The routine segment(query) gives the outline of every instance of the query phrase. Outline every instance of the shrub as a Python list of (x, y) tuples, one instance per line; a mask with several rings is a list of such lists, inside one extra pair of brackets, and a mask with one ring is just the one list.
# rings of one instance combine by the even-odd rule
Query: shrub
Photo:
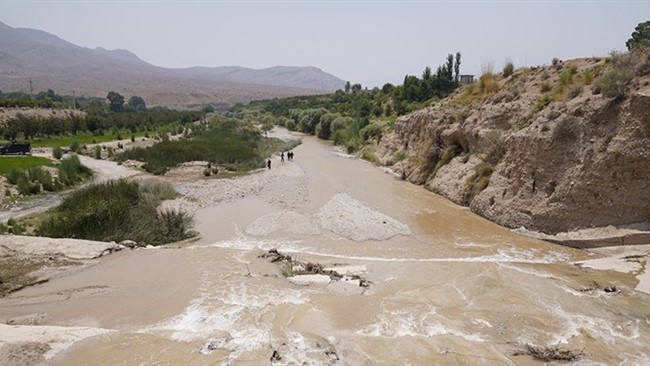
[(634, 75), (631, 69), (623, 68), (619, 69), (611, 69), (599, 78), (596, 81), (596, 86), (606, 97), (615, 98), (620, 98), (624, 97), (627, 91), (627, 85), (632, 79)]
[(579, 128), (579, 121), (575, 118), (564, 118), (558, 122), (553, 131), (553, 139), (562, 142), (571, 142), (576, 140), (578, 136)]
[(481, 93), (489, 94), (498, 92), (499, 88), (497, 77), (493, 74), (489, 73), (485, 73), (480, 77), (478, 82), (480, 94)]
[(572, 84), (573, 82), (573, 73), (570, 72), (570, 70), (566, 70), (562, 72), (561, 72), (559, 76), (561, 86), (567, 86)]
[(27, 172), (18, 168), (13, 168), (7, 175), (6, 177), (9, 183), (15, 185), (16, 185), (21, 178), (28, 181), (28, 177)]
[(500, 160), (502, 159), (506, 152), (505, 144), (505, 140), (503, 136), (500, 131), (494, 130), (490, 130), (484, 137), (481, 142), (480, 146), (480, 150), (482, 153), (482, 160), (486, 163), (492, 165), (497, 165)]
[(203, 175), (207, 177), (209, 177), (212, 173), (211, 169), (207, 168), (203, 170)]
[(593, 69), (587, 69), (589, 70), (585, 70), (582, 75), (582, 79), (585, 85), (589, 85), (593, 82), (594, 78), (594, 73)]
[(553, 58), (552, 59), (552, 65), (554, 66), (558, 66), (561, 62), (561, 60), (559, 58), (555, 57)]
[(9, 188), (5, 188), (5, 196), (10, 197), (11, 195), (11, 190)]
[(508, 77), (513, 74), (514, 70), (514, 66), (512, 62), (507, 62), (503, 69), (503, 75), (504, 77)]
[(582, 93), (583, 87), (580, 85), (574, 85), (568, 90), (567, 97), (568, 99), (572, 99), (578, 96)]
[(26, 196), (40, 193), (41, 188), (39, 184), (30, 182), (26, 179), (22, 178), (18, 181), (17, 186), (17, 188), (19, 193)]
[(547, 82), (542, 82), (540, 88), (541, 92), (546, 93), (544, 92), (549, 92), (551, 89), (550, 84)]
[(360, 132), (361, 136), (364, 140), (368, 140), (372, 138), (376, 138), (381, 139), (382, 134), (382, 130), (380, 126), (373, 124), (369, 124), (361, 129)]
[(62, 155), (62, 150), (60, 146), (55, 146), (53, 149), (52, 153), (54, 158), (58, 160), (60, 160), (63, 154)]
[(434, 177), (441, 168), (449, 163), (455, 157), (463, 150), (458, 144), (452, 144), (443, 149), (442, 153), (439, 158), (434, 169), (433, 175)]
[(169, 184), (140, 184), (123, 180), (118, 180), (92, 185), (81, 189), (67, 196), (60, 206), (51, 211), (51, 216), (42, 222), (36, 231), (38, 235), (54, 237), (69, 237), (108, 241), (132, 240), (156, 245), (184, 239), (191, 234), (188, 230), (191, 223), (191, 216), (179, 211), (168, 211), (157, 212), (157, 206), (162, 200), (176, 197), (178, 195)]
[(80, 146), (79, 142), (75, 141), (73, 141), (70, 145), (70, 150), (73, 152), (78, 153), (80, 148)]
[(477, 194), (483, 190), (489, 185), (490, 177), (493, 172), (494, 168), (490, 163), (483, 162), (474, 167), (474, 173), (467, 179), (465, 189), (464, 189), (462, 201), (463, 205), (468, 206)]
[(135, 142), (135, 135), (133, 134), (131, 134), (131, 141), (134, 142)]
[(96, 145), (94, 149), (94, 158), (97, 159), (101, 159), (101, 155), (102, 149), (99, 145)]
[(58, 176), (61, 183), (68, 186), (75, 184), (83, 179), (87, 176), (92, 175), (91, 171), (80, 163), (78, 156), (73, 154), (69, 157), (61, 160), (61, 163), (58, 168), (59, 172)]
[(550, 96), (546, 95), (542, 96), (543, 97), (538, 98), (535, 105), (534, 110), (535, 113), (540, 111), (547, 107), (553, 100)]

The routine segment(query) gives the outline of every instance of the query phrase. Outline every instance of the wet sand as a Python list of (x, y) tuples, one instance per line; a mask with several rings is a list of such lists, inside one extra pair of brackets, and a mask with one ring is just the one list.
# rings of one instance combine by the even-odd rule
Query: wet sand
[[(28, 339), (49, 344), (58, 351), (41, 352), (40, 361), (52, 365), (269, 364), (423, 364), (514, 365), (543, 364), (525, 355), (514, 355), (526, 344), (584, 350), (584, 355), (576, 364), (650, 364), (650, 327), (648, 319), (649, 295), (635, 289), (646, 264), (616, 272), (588, 265), (600, 255), (524, 237), (492, 223), (421, 188), (402, 181), (365, 162), (334, 153), (330, 145), (307, 136), (296, 150), (294, 162), (273, 161), (273, 168), (232, 180), (207, 179), (177, 183), (185, 198), (165, 204), (193, 211), (200, 241), (162, 248), (118, 252), (102, 259), (98, 264), (0, 299), (0, 320), (20, 319), (31, 314), (41, 314), (37, 326), (65, 327), (74, 333), (62, 349), (47, 339)], [(271, 248), (305, 261), (336, 267), (353, 266), (371, 285), (361, 290), (341, 282), (294, 284), (282, 275), (282, 266), (258, 256)], [(1, 350), (22, 345), (0, 335)], [(615, 287), (617, 292), (605, 292), (604, 287)], [(24, 344), (25, 353), (36, 346)]]

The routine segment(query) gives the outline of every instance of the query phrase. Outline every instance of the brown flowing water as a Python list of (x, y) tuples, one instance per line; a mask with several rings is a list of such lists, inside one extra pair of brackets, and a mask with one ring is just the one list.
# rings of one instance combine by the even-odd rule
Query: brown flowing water
[[(585, 351), (575, 365), (650, 365), (650, 296), (634, 290), (636, 279), (630, 274), (581, 268), (573, 263), (593, 257), (585, 252), (524, 237), (488, 221), (432, 193), (401, 180), (368, 163), (334, 152), (331, 146), (312, 138), (304, 138), (293, 162), (274, 161), (273, 169), (255, 173), (259, 176), (277, 174), (258, 191), (202, 207), (195, 215), (196, 227), (203, 236), (198, 242), (164, 248), (120, 252), (101, 259), (97, 264), (22, 291), (0, 301), (0, 315), (7, 317), (38, 313), (46, 314), (42, 324), (69, 327), (93, 327), (104, 333), (75, 343), (47, 362), (56, 365), (301, 364), (383, 365), (387, 364), (494, 365), (543, 364), (528, 356), (516, 354), (527, 344)], [(246, 234), (246, 228), (264, 215), (293, 212), (311, 218), (338, 193), (343, 193), (408, 226), (411, 233), (384, 240), (353, 241), (320, 227), (317, 234), (278, 229), (265, 235)], [(371, 287), (363, 289), (341, 283), (294, 285), (281, 274), (280, 266), (258, 256), (271, 247), (302, 260), (329, 265), (347, 265), (361, 268)], [(594, 282), (622, 290), (616, 294), (590, 288)], [(275, 349), (278, 357), (271, 361)]]

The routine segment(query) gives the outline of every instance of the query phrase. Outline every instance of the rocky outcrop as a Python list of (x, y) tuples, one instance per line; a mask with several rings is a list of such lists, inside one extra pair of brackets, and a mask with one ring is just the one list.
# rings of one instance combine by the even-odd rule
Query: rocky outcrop
[[(406, 150), (408, 158), (395, 164), (393, 168), (404, 173), (411, 182), (423, 185), (457, 203), (469, 206), (472, 211), (500, 224), (510, 227), (523, 227), (551, 234), (588, 227), (628, 224), (650, 220), (650, 76), (637, 71), (624, 96), (610, 97), (603, 95), (592, 79), (616, 66), (615, 62), (602, 59), (578, 59), (548, 67), (519, 70), (507, 78), (496, 77), (500, 91), (490, 94), (482, 93), (480, 82), (460, 89), (446, 100), (398, 119), (394, 132), (382, 138), (377, 150), (380, 160), (390, 165), (398, 151)], [(628, 59), (628, 63), (650, 63), (646, 54)]]

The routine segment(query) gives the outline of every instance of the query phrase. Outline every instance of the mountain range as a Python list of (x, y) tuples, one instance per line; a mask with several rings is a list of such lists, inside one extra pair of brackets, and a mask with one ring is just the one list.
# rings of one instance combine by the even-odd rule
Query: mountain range
[(209, 104), (219, 108), (225, 108), (239, 102), (278, 97), (327, 93), (344, 88), (344, 81), (315, 67), (276, 66), (264, 69), (253, 69), (235, 66), (219, 67), (195, 67), (180, 69), (164, 68), (147, 63), (128, 50), (81, 47), (41, 30), (12, 27), (0, 22), (0, 90), (4, 92), (19, 91), (30, 92), (30, 81), (34, 93), (51, 89), (60, 94), (73, 94), (78, 96), (105, 97), (109, 91), (116, 91), (128, 98), (132, 95), (142, 96), (149, 105), (191, 108)]

